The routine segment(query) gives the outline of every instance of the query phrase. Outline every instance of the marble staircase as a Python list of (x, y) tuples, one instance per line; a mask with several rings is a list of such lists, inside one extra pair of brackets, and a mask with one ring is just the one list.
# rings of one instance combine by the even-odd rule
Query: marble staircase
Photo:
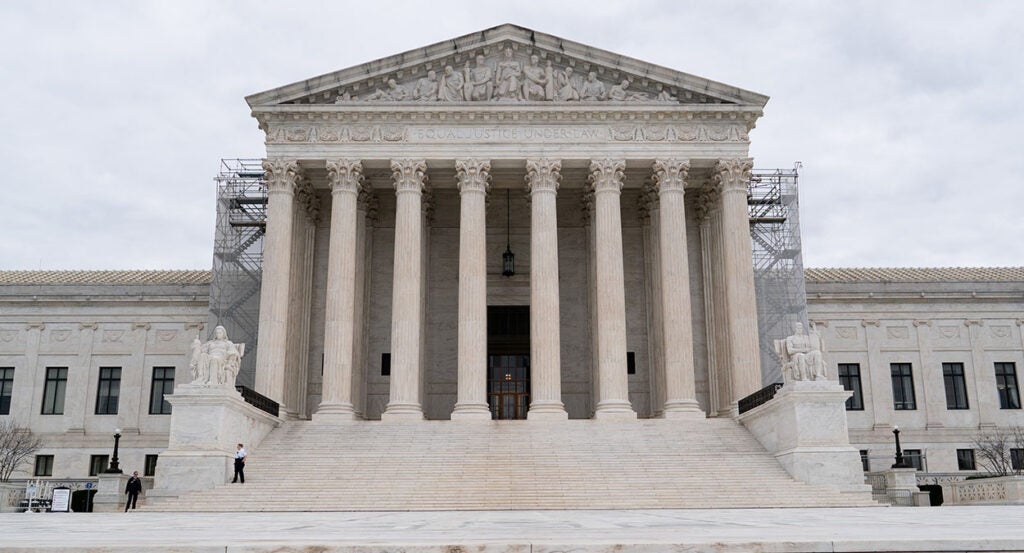
[(623, 422), (580, 420), (553, 422), (524, 421), (490, 422), (366, 422), (330, 424), (301, 421), (285, 423), (249, 454), (246, 484), (229, 484), (146, 507), (150, 511), (375, 511), (797, 507), (877, 506), (864, 496), (853, 497), (799, 482), (790, 477), (743, 426), (730, 419), (691, 420), (647, 420)]

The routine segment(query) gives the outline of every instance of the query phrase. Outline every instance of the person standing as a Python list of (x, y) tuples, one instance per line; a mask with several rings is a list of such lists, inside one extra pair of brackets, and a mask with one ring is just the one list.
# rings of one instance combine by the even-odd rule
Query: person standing
[(247, 453), (242, 443), (238, 443), (234, 461), (234, 476), (232, 483), (240, 482), (240, 483), (244, 484), (244, 472), (245, 460), (247, 456)]
[(142, 484), (137, 471), (134, 471), (132, 475), (127, 482), (125, 493), (128, 497), (125, 508), (125, 512), (128, 512), (129, 508), (136, 509), (137, 500), (138, 496), (142, 489)]

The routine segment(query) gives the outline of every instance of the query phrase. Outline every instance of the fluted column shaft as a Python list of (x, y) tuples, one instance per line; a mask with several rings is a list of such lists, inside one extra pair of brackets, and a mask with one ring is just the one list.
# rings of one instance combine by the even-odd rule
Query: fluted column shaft
[(606, 159), (592, 162), (590, 166), (590, 180), (594, 188), (595, 204), (595, 253), (597, 285), (596, 289), (599, 396), (594, 418), (637, 418), (629, 401), (626, 342), (625, 291), (623, 269), (621, 214), (620, 200), (625, 168), (625, 161)]
[(284, 394), (284, 384), (287, 349), (286, 345), (288, 333), (291, 253), (293, 218), (293, 205), (299, 170), (296, 160), (268, 159), (263, 162), (268, 193), (268, 200), (261, 288), (256, 377), (255, 382), (257, 392), (281, 404), (282, 410), (286, 410)]
[(487, 345), (487, 299), (485, 203), (489, 180), (490, 162), (485, 160), (456, 160), (456, 167), (460, 200), (460, 226), (458, 324), (458, 391), (457, 402), (451, 415), (452, 419), (490, 420), (491, 416), (486, 397)]
[(761, 377), (756, 304), (747, 198), (752, 159), (725, 159), (718, 161), (712, 179), (721, 189), (721, 213), (723, 230), (722, 255), (724, 260), (726, 317), (728, 321), (731, 380), (733, 401), (737, 401), (761, 388)]
[(556, 198), (561, 165), (560, 160), (527, 160), (527, 179), (531, 200), (531, 268), (530, 272), (531, 296), (530, 330), (531, 334), (531, 402), (527, 419), (549, 418), (566, 420), (568, 416), (561, 399), (559, 279), (558, 264)]
[(689, 167), (688, 160), (656, 160), (653, 166), (655, 183), (658, 189), (660, 209), (660, 232), (663, 338), (666, 401), (664, 406), (663, 415), (667, 418), (704, 416), (696, 400), (693, 355), (693, 338), (684, 190)]
[(423, 242), (421, 200), (426, 181), (426, 163), (422, 160), (393, 160), (391, 164), (396, 190), (396, 219), (395, 223), (393, 292), (392, 307), (390, 399), (381, 420), (423, 420), (423, 413), (420, 397), (420, 380), (423, 270), (422, 257)]
[(327, 162), (328, 177), (332, 198), (327, 279), (322, 400), (314, 418), (334, 418), (351, 420), (356, 418), (352, 400), (353, 365), (354, 357), (356, 271), (357, 255), (357, 201), (363, 177), (362, 165), (359, 160), (345, 159)]

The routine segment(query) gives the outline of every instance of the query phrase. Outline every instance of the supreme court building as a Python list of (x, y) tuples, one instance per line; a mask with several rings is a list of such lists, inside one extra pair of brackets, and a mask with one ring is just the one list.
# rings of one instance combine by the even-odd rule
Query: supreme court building
[(280, 404), (287, 417), (397, 419), (705, 417), (733, 413), (736, 401), (762, 387), (747, 206), (749, 135), (768, 97), (513, 26), (504, 26), (247, 97), (266, 138), (265, 176), (268, 196), (255, 389)]

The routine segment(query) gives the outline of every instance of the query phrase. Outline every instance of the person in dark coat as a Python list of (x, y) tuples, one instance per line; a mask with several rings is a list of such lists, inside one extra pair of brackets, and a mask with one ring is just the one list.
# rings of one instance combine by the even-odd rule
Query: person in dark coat
[(127, 483), (125, 492), (128, 497), (125, 508), (125, 513), (130, 509), (136, 509), (137, 498), (142, 489), (142, 483), (137, 471), (134, 471), (132, 476), (129, 479)]

